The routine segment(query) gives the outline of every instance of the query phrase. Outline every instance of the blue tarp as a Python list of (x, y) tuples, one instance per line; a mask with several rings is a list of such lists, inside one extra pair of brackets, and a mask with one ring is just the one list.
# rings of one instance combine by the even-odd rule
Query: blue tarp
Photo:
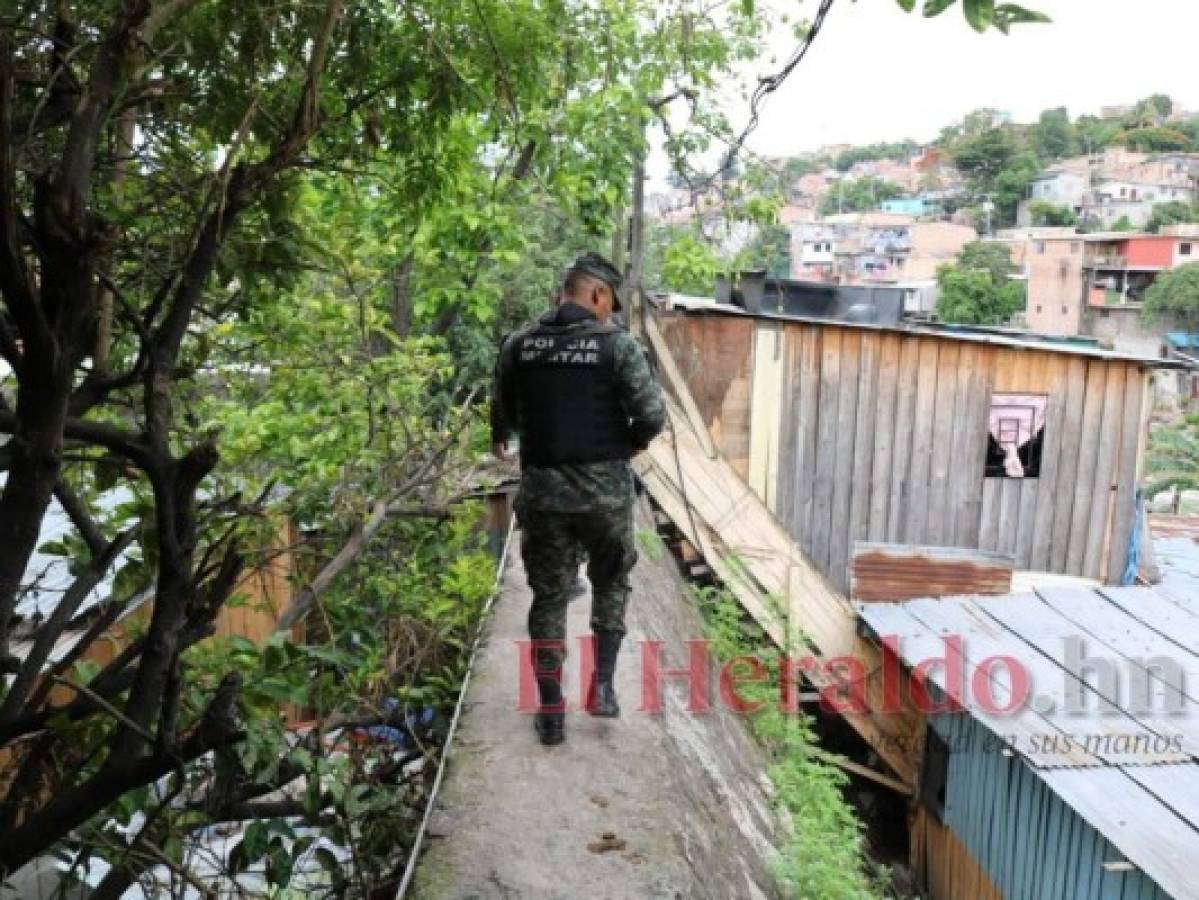
[(1165, 337), (1170, 346), (1179, 350), (1199, 350), (1199, 334), (1195, 334), (1182, 332), (1168, 332)]

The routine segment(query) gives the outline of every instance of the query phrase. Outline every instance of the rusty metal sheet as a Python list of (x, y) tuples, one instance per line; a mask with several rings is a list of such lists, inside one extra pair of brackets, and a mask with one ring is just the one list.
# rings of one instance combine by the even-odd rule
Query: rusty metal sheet
[(1011, 556), (967, 549), (860, 542), (855, 545), (851, 571), (851, 598), (866, 602), (890, 602), (922, 598), (986, 594), (1006, 594), (1010, 592), (1015, 561)]

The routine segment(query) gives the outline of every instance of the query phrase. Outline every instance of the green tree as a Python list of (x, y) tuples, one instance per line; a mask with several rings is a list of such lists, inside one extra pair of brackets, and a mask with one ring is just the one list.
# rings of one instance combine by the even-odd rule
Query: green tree
[(789, 186), (794, 184), (805, 175), (821, 171), (824, 166), (823, 162), (813, 157), (804, 156), (787, 157), (783, 167), (784, 175)]
[(1158, 93), (1137, 101), (1132, 110), (1125, 120), (1128, 125), (1133, 128), (1144, 128), (1162, 124), (1167, 120), (1173, 111), (1173, 102), (1168, 95)]
[(995, 241), (972, 241), (963, 246), (955, 261), (956, 267), (963, 270), (986, 272), (995, 284), (1003, 284), (1009, 281), (1011, 276), (1017, 273), (1017, 267), (1012, 263), (1010, 249), (1007, 244)]
[(1176, 224), (1199, 222), (1199, 204), (1182, 201), (1171, 201), (1154, 205), (1151, 216), (1146, 226), (1148, 231), (1152, 233), (1160, 233), (1164, 227)]
[(1199, 147), (1199, 115), (1193, 115), (1175, 124), (1176, 129), (1185, 135), (1193, 147)]
[(1113, 143), (1117, 134), (1122, 130), (1119, 123), (1105, 120), (1089, 115), (1079, 116), (1075, 123), (1075, 129), (1079, 143), (1079, 149), (1085, 153), (1098, 153)]
[(840, 171), (845, 172), (860, 162), (878, 161), (888, 159), (900, 161), (905, 160), (912, 155), (918, 147), (917, 143), (911, 140), (904, 140), (899, 142), (889, 143), (879, 143), (851, 148), (840, 153), (833, 162), (833, 166)]
[(1136, 230), (1134, 225), (1131, 220), (1127, 215), (1121, 215), (1111, 226), (1111, 230), (1115, 232), (1132, 232)]
[(1182, 329), (1192, 333), (1199, 333), (1199, 263), (1190, 263), (1160, 274), (1145, 293), (1141, 316), (1148, 324), (1174, 320)]
[(854, 212), (878, 209), (883, 202), (903, 195), (903, 189), (894, 183), (871, 176), (840, 181), (828, 191), (822, 199), (820, 210), (822, 215), (829, 215), (841, 212)]
[(1152, 430), (1146, 460), (1146, 469), (1149, 481), (1145, 488), (1146, 494), (1150, 499), (1168, 490), (1174, 490), (1176, 502), (1182, 491), (1199, 490), (1199, 416), (1189, 415), (1176, 424), (1155, 426)]
[(993, 325), (1005, 324), (1025, 306), (1024, 288), (1021, 284), (1009, 277), (1017, 271), (1010, 258), (1010, 252), (1007, 245), (986, 241), (967, 244), (962, 250), (954, 264), (941, 266), (937, 273), (939, 292), (937, 307), (938, 316), (945, 322), (964, 324)]
[(1045, 201), (1034, 201), (1028, 206), (1033, 226), (1064, 227), (1076, 226), (1078, 218), (1072, 209)]
[(974, 179), (973, 184), (976, 195), (992, 196), (995, 207), (995, 225), (999, 227), (1010, 226), (1015, 223), (1019, 205), (1028, 193), (1029, 186), (1041, 170), (1034, 153), (1025, 150), (1012, 157), (991, 181)]
[(790, 231), (787, 227), (776, 224), (768, 224), (758, 228), (753, 238), (745, 248), (739, 252), (733, 262), (733, 268), (737, 270), (766, 270), (768, 277), (785, 279), (790, 277)]
[(974, 133), (968, 133), (952, 146), (951, 155), (954, 165), (973, 186), (983, 191), (992, 189), (998, 177), (1011, 166), (1020, 152), (1019, 144), (1009, 129), (1001, 127), (989, 127)]
[(1188, 150), (1192, 147), (1191, 140), (1187, 134), (1173, 127), (1147, 126), (1127, 129), (1119, 132), (1113, 137), (1113, 142), (1125, 145), (1131, 149), (1143, 152), (1160, 152)]
[(1033, 149), (1042, 163), (1047, 163), (1077, 154), (1079, 143), (1075, 128), (1065, 107), (1054, 108), (1041, 112), (1038, 123), (1031, 129), (1031, 141)]
[(664, 249), (661, 267), (661, 285), (666, 289), (689, 295), (707, 297), (713, 294), (716, 274), (721, 269), (721, 261), (710, 245), (698, 234), (691, 232), (681, 235), (669, 243)]

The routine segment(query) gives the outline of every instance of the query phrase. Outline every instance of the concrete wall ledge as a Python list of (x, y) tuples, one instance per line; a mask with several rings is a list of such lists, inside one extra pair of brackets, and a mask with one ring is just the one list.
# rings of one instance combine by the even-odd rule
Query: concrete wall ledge
[[(708, 713), (690, 713), (683, 679), (667, 680), (662, 713), (641, 712), (641, 641), (662, 641), (665, 668), (686, 667), (686, 640), (703, 637), (701, 621), (670, 556), (663, 550), (656, 561), (640, 551), (627, 618), (629, 633), (622, 648), (617, 687), (623, 710), (620, 720), (597, 719), (578, 710), (578, 637), (588, 634), (589, 595), (572, 602), (567, 626), (572, 650), (567, 662), (566, 687), (569, 703), (566, 744), (546, 749), (537, 742), (530, 714), (518, 711), (518, 640), (525, 639), (525, 618), (530, 600), (516, 534), (485, 639), (478, 654), (457, 736), (449, 752), (447, 769), (410, 895), (424, 900), (596, 898), (773, 898), (779, 895), (770, 871), (779, 829), (769, 805), (765, 758), (740, 717), (716, 703)], [(638, 529), (651, 528), (646, 509), (638, 510)], [(613, 849), (604, 850), (604, 833), (614, 835)]]

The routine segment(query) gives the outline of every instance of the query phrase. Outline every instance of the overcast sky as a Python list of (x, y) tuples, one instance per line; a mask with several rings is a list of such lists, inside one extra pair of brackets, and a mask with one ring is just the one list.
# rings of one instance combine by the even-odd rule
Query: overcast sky
[[(1199, 74), (1194, 47), (1199, 30), (1199, 3), (1194, 0), (1027, 0), (1024, 4), (1052, 15), (1054, 23), (1016, 26), (1008, 37), (993, 31), (981, 36), (968, 27), (957, 5), (935, 20), (901, 12), (894, 0), (839, 0), (805, 60), (766, 103), (759, 128), (748, 143), (758, 154), (785, 155), (834, 143), (864, 143), (905, 138), (932, 140), (942, 126), (979, 107), (989, 106), (1011, 111), (1016, 121), (1032, 121), (1044, 108), (1065, 105), (1073, 115), (1098, 111), (1100, 106), (1127, 103), (1156, 92), (1168, 93), (1187, 108), (1199, 111)], [(780, 29), (771, 49), (778, 59), (760, 61), (761, 71), (770, 71), (795, 45), (786, 29)], [(776, 8), (812, 13), (816, 0), (794, 3), (772, 0)], [(744, 104), (730, 104), (733, 121), (739, 126), (744, 119)]]

